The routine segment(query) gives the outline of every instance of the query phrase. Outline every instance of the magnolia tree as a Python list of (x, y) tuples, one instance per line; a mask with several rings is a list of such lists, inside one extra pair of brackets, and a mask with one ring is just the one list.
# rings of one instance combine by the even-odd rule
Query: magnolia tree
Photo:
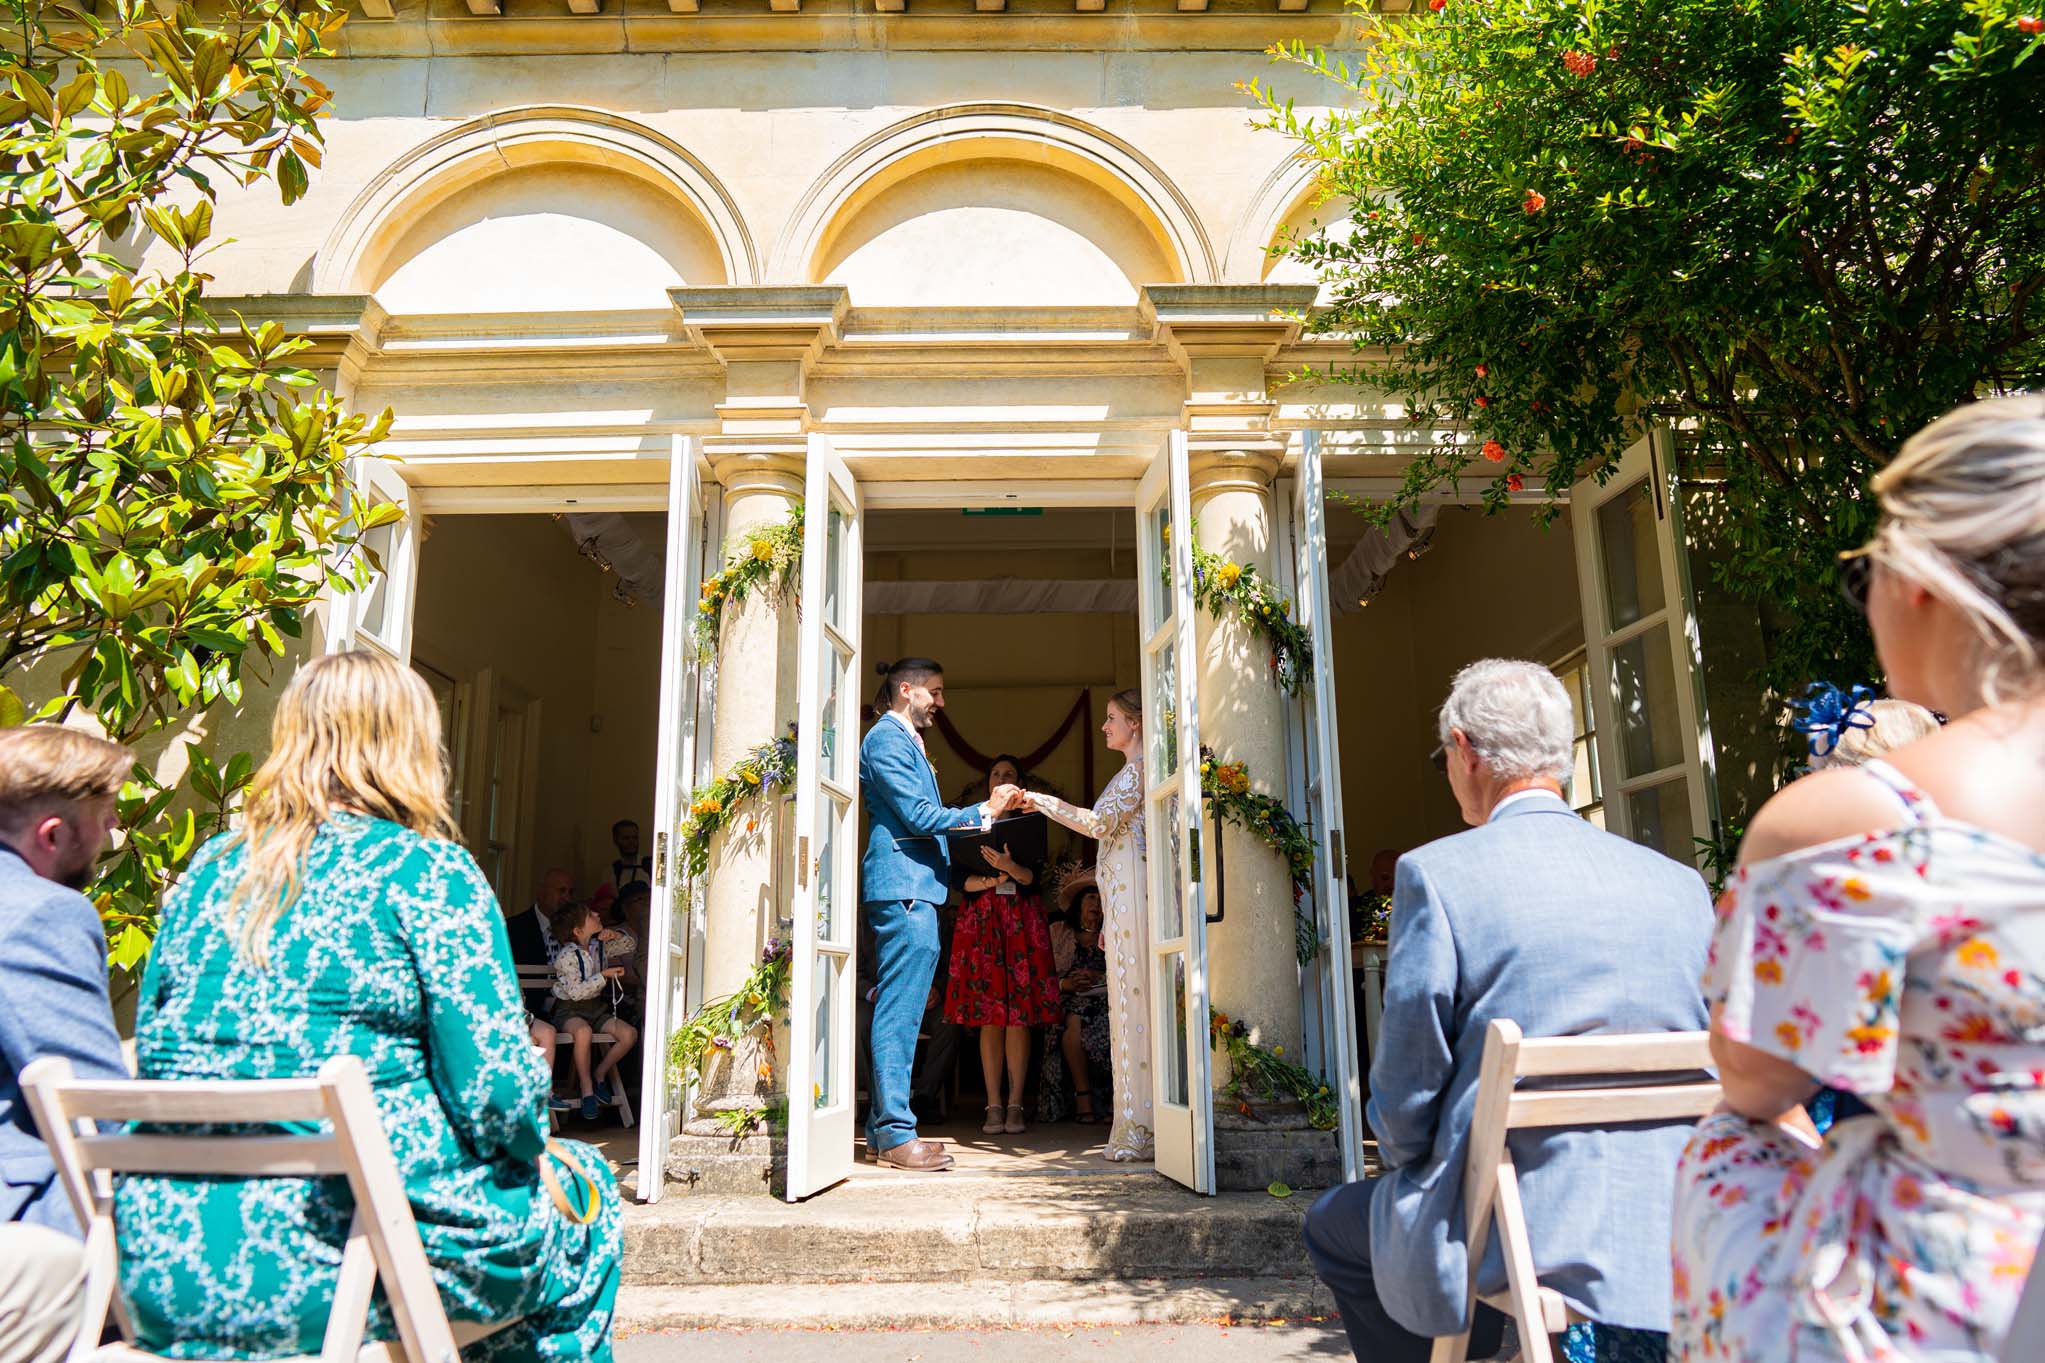
[(1873, 673), (1866, 630), (1835, 594), (1836, 553), (1863, 540), (1875, 518), (1866, 483), (1913, 431), (1970, 396), (2035, 385), (2045, 373), (2045, 27), (2028, 0), (1655, 0), (1431, 0), (1411, 15), (1363, 18), (1368, 42), (1354, 66), (1316, 48), (1281, 47), (1272, 54), (1345, 87), (1340, 111), (1311, 118), (1252, 81), (1265, 124), (1297, 139), (1326, 199), (1351, 208), (1354, 229), (1302, 237), (1287, 247), (1325, 280), (1330, 304), (1314, 326), (1355, 340), (1353, 364), (1327, 377), (1373, 384), (1410, 403), (1414, 421), (1457, 431), (1416, 460), (1392, 509), (1474, 465), (1494, 478), (1492, 501), (1537, 475), (1553, 490), (1610, 469), (1645, 415), (1694, 431), (1686, 468), (1724, 494), (1698, 500), (1725, 587), (1768, 608), (1776, 629), (1766, 678), (1779, 686)]
[[(210, 315), (203, 301), (217, 185), (274, 182), (287, 204), (302, 195), (322, 147), (316, 120), (330, 97), (305, 64), (326, 52), (342, 13), (328, 0), (224, 0), (201, 15), (186, 4), (164, 13), (145, 0), (103, 0), (89, 8), (11, 0), (13, 23), (0, 55), (0, 723), (88, 714), (114, 739), (145, 743), (215, 705), (236, 700), (247, 668), (283, 655), (319, 594), (362, 573), (357, 537), (396, 515), (353, 494), (346, 462), (382, 436), (389, 420), (352, 416), (293, 359), (305, 346), (275, 326)], [(160, 893), (248, 779), (250, 759), (193, 752), (174, 786), (139, 767), (121, 802), (127, 837), (93, 886), (119, 967), (131, 967), (146, 953)]]

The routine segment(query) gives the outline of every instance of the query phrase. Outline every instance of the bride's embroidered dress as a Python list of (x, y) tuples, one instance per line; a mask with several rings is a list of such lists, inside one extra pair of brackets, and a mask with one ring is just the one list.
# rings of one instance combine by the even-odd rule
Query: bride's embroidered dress
[(1090, 811), (1043, 794), (1031, 794), (1032, 807), (1098, 843), (1097, 872), (1104, 910), (1104, 947), (1107, 956), (1115, 1111), (1105, 1154), (1113, 1160), (1141, 1160), (1153, 1157), (1153, 1089), (1148, 992), (1148, 934), (1143, 817), (1143, 763), (1139, 758), (1128, 762), (1106, 787)]

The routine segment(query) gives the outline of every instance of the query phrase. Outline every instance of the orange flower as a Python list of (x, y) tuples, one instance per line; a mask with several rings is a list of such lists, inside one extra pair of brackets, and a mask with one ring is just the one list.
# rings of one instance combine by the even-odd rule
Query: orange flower
[(1848, 878), (1841, 886), (1842, 893), (1849, 899), (1859, 902), (1865, 902), (1873, 897), (1872, 891), (1865, 882), (1857, 878)]
[(1496, 440), (1487, 440), (1481, 448), (1482, 457), (1490, 462), (1502, 462), (1505, 457), (1505, 449), (1501, 443)]
[(1771, 984), (1779, 984), (1784, 976), (1780, 963), (1771, 959), (1756, 961), (1754, 968), (1754, 975), (1757, 980)]
[(1536, 214), (1544, 210), (1546, 203), (1546, 197), (1534, 189), (1527, 189), (1525, 193), (1522, 204), (1523, 211), (1530, 215)]
[(1776, 1024), (1775, 1033), (1786, 1049), (1794, 1051), (1800, 1048), (1801, 1042), (1801, 1033), (1795, 1024), (1786, 1021)]
[(1892, 1193), (1897, 1205), (1908, 1210), (1923, 1205), (1924, 1198), (1922, 1186), (1916, 1178), (1907, 1174), (1898, 1177), (1892, 1187)]
[(1955, 953), (1963, 966), (1992, 968), (1998, 964), (1999, 956), (1993, 944), (1979, 938), (1973, 938), (1959, 945)]

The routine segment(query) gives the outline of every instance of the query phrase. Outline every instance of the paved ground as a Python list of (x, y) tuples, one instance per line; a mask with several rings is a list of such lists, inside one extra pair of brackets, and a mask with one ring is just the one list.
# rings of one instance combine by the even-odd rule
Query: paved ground
[(812, 1331), (790, 1330), (653, 1332), (621, 1338), (617, 1346), (618, 1363), (694, 1363), (695, 1359), (725, 1363), (985, 1363), (1239, 1363), (1338, 1363), (1350, 1356), (1338, 1322), (1313, 1320), (1252, 1326), (1176, 1325), (1078, 1329), (1041, 1328), (986, 1331)]

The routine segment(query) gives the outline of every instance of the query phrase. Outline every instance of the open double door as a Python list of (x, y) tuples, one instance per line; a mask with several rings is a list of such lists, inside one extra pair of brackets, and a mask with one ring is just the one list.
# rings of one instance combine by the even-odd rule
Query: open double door
[[(789, 1016), (787, 1197), (805, 1198), (850, 1174), (858, 1115), (854, 1087), (863, 539), (861, 487), (825, 436), (810, 437), (800, 620), (794, 882), (787, 902), (793, 955)], [(1147, 935), (1157, 1169), (1197, 1192), (1215, 1191), (1204, 851), (1219, 833), (1202, 814), (1190, 475), (1183, 432), (1163, 440), (1136, 493), (1142, 683), (1146, 721), (1145, 800)], [(1709, 828), (1709, 746), (1696, 687), (1696, 631), (1687, 603), (1672, 485), (1653, 439), (1631, 449), (1613, 479), (1575, 489), (1572, 499), (1608, 817), (1615, 830), (1687, 858), (1690, 834)], [(1345, 1176), (1361, 1177), (1362, 1119), (1353, 1011), (1320, 439), (1308, 432), (1286, 499), (1281, 570), (1315, 646), (1313, 676), (1294, 715), (1288, 796), (1316, 844), (1316, 872), (1308, 906), (1321, 946), (1303, 976), (1309, 1005), (1309, 1058), (1338, 1092)], [(713, 502), (697, 484), (694, 441), (677, 436), (670, 464), (653, 856), (654, 888), (646, 1026), (648, 1060), (665, 1053), (665, 1038), (697, 994), (690, 976), (693, 914), (677, 837), (703, 769), (713, 676), (694, 649), (693, 616), (700, 583), (719, 557)], [(381, 568), (366, 588), (336, 601), (328, 647), (371, 646), (406, 660), (419, 537), (412, 517), (375, 532)], [(640, 1169), (661, 1170), (686, 1099), (660, 1062), (644, 1066)], [(368, 464), (361, 477), (369, 496), (410, 508), (406, 485), (389, 465)], [(662, 1179), (643, 1180), (641, 1198), (658, 1198)]]

